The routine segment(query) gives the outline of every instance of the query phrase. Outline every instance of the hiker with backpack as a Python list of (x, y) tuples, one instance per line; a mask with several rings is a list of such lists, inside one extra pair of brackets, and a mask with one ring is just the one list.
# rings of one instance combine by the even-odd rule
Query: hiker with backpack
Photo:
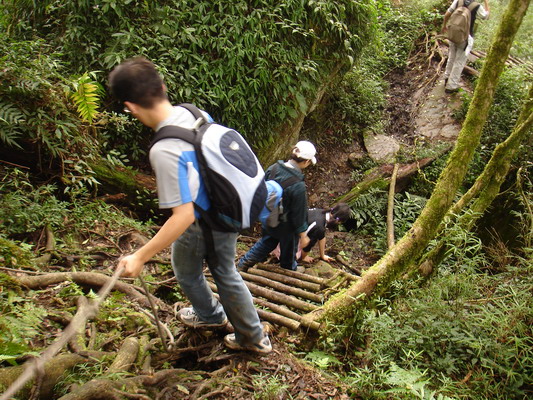
[(489, 9), (488, 0), (484, 0), (484, 6), (472, 0), (454, 0), (444, 16), (442, 32), (448, 39), (449, 45), (448, 58), (444, 75), (445, 89), (446, 93), (452, 93), (459, 90), (461, 74), (466, 64), (468, 56), (472, 50), (475, 22), (478, 17), (482, 19), (487, 19), (489, 15)]
[(299, 245), (306, 246), (309, 240), (306, 235), (307, 225), (307, 196), (303, 170), (311, 165), (316, 164), (316, 148), (310, 141), (300, 141), (292, 148), (290, 160), (286, 161), (279, 160), (265, 171), (265, 178), (267, 182), (274, 181), (284, 189), (281, 200), (282, 215), (277, 215), (278, 219), (276, 226), (271, 226), (267, 223), (263, 223), (262, 228), (263, 232), (260, 240), (239, 260), (238, 269), (245, 270), (266, 259), (269, 254), (280, 244), (280, 267), (290, 270), (297, 271), (296, 253)]
[[(238, 232), (215, 229), (206, 223), (210, 210), (215, 208), (208, 192), (208, 183), (200, 166), (203, 157), (195, 146), (185, 140), (168, 135), (155, 142), (149, 152), (150, 162), (155, 173), (160, 208), (171, 210), (171, 214), (156, 235), (134, 253), (121, 258), (117, 268), (124, 267), (123, 276), (136, 277), (140, 275), (146, 262), (171, 244), (172, 256), (172, 265), (177, 281), (193, 306), (180, 309), (177, 317), (187, 326), (197, 328), (225, 327), (229, 319), (236, 333), (225, 335), (224, 344), (233, 350), (248, 350), (263, 354), (269, 353), (272, 349), (269, 337), (264, 333), (250, 293), (234, 264)], [(166, 128), (177, 128), (190, 132), (197, 125), (213, 122), (211, 118), (205, 111), (192, 112), (186, 107), (174, 107), (169, 101), (164, 84), (153, 63), (141, 56), (121, 63), (109, 74), (109, 85), (112, 93), (135, 118), (158, 133)], [(229, 130), (227, 136), (232, 147), (228, 152), (235, 150), (247, 155), (249, 163), (243, 168), (251, 168), (264, 188), (263, 172), (254, 155), (236, 132)], [(203, 260), (207, 260), (220, 296), (220, 303), (214, 296), (203, 273)], [(266, 194), (266, 187), (261, 199), (263, 204)], [(194, 114), (202, 115), (197, 119)]]

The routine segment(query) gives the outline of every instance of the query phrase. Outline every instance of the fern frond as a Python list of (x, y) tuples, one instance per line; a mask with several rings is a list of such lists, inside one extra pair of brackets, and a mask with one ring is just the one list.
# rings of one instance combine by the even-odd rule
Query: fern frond
[(74, 85), (76, 90), (70, 96), (77, 106), (77, 110), (82, 120), (91, 123), (95, 119), (98, 114), (98, 108), (100, 105), (100, 98), (103, 91), (100, 85), (94, 81), (86, 74), (83, 74)]
[(25, 121), (25, 114), (17, 107), (10, 103), (6, 103), (0, 102), (0, 140), (9, 146), (21, 148), (17, 141), (22, 135), (17, 127), (20, 123)]

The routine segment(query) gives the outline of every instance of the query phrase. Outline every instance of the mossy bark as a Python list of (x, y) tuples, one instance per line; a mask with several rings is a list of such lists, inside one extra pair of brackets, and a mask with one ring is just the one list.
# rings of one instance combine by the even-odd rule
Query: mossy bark
[[(40, 394), (38, 398), (44, 400), (48, 400), (54, 398), (53, 393), (54, 387), (64, 373), (76, 365), (88, 362), (87, 358), (74, 354), (65, 354), (57, 356), (45, 364), (43, 377), (40, 389)], [(7, 388), (19, 377), (26, 367), (25, 365), (17, 366), (0, 369), (0, 387)], [(35, 379), (26, 384), (22, 390), (17, 394), (16, 398), (23, 399), (27, 398), (31, 389), (35, 384)]]
[(23, 250), (18, 244), (8, 239), (0, 237), (0, 264), (5, 267), (10, 268), (19, 268), (23, 267), (26, 268), (35, 269), (32, 260), (32, 254), (28, 251)]
[[(479, 142), (483, 126), (487, 118), (498, 80), (507, 58), (515, 35), (529, 6), (529, 0), (511, 0), (499, 27), (483, 68), (468, 112), (455, 146), (429, 200), (412, 227), (400, 241), (392, 248), (353, 285), (341, 295), (334, 296), (321, 308), (308, 315), (308, 318), (314, 321), (327, 321), (331, 323), (338, 323), (354, 315), (354, 313), (362, 298), (383, 293), (398, 276), (404, 273), (409, 265), (421, 255), (430, 240), (434, 238), (439, 226), (452, 204), (457, 190), (462, 182), (466, 173), (464, 166), (469, 163)], [(327, 330), (327, 326), (323, 325), (323, 330)]]
[[(113, 165), (102, 158), (98, 163), (91, 163), (90, 166), (95, 173), (97, 181), (100, 182), (99, 191), (107, 195), (124, 194), (124, 203), (133, 208), (141, 212), (150, 212), (155, 206), (155, 192), (156, 186), (154, 177), (141, 173), (137, 171)], [(140, 194), (144, 198), (140, 201)]]
[[(507, 139), (495, 148), (491, 157), (483, 171), (474, 184), (449, 211), (447, 218), (453, 222), (458, 214), (463, 213), (458, 222), (466, 229), (470, 229), (479, 218), (487, 209), (499, 193), (501, 186), (511, 167), (511, 163), (521, 144), (530, 136), (533, 123), (533, 85), (530, 90), (515, 127)], [(444, 258), (447, 248), (442, 242), (426, 255), (415, 272), (426, 276), (435, 270)], [(470, 213), (464, 213), (464, 209), (470, 204)]]

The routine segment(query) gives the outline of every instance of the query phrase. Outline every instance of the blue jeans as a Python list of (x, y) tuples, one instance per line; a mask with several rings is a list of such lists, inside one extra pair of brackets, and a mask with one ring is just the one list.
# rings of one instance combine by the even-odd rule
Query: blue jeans
[(297, 268), (296, 255), (298, 249), (299, 235), (293, 233), (283, 234), (278, 237), (273, 236), (272, 234), (263, 229), (263, 235), (259, 241), (241, 258), (238, 264), (238, 269), (247, 269), (259, 262), (263, 262), (272, 251), (280, 244), (280, 266), (285, 269), (294, 270)]
[(201, 227), (195, 221), (172, 245), (172, 264), (177, 280), (185, 294), (191, 302), (194, 310), (201, 320), (210, 323), (221, 323), (226, 315), (235, 329), (236, 339), (240, 344), (259, 342), (263, 337), (262, 327), (250, 293), (235, 266), (236, 244), (238, 233), (212, 231), (219, 266), (211, 269), (220, 297), (220, 303), (214, 296), (203, 273), (203, 261), (206, 255), (206, 249), (204, 237)]

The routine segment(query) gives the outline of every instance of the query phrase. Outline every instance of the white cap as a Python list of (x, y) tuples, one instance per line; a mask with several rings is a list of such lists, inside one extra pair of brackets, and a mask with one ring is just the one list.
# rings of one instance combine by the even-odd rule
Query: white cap
[(316, 164), (317, 161), (315, 156), (316, 154), (316, 148), (311, 142), (307, 141), (300, 141), (295, 145), (292, 153), (299, 158), (312, 161), (312, 164)]

